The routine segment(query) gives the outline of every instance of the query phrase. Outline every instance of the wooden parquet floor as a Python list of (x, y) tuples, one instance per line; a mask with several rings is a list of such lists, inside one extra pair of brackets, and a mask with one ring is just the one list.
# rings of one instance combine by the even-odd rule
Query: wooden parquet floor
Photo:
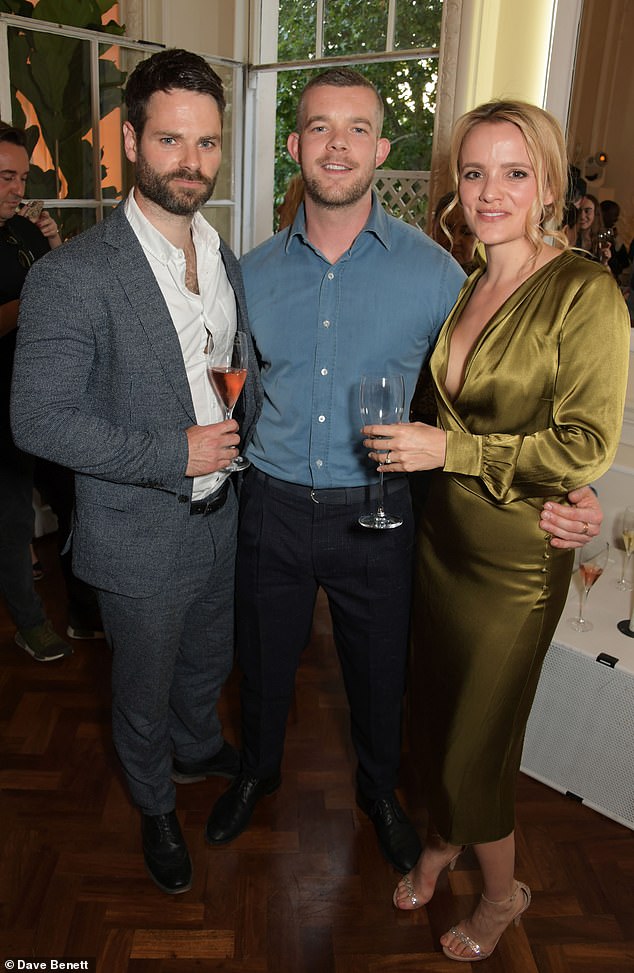
[[(297, 682), (296, 705), (289, 723), (282, 790), (259, 804), (250, 829), (230, 846), (214, 850), (205, 845), (203, 830), (210, 807), (227, 782), (216, 780), (178, 787), (178, 812), (194, 861), (194, 887), (179, 897), (164, 896), (146, 877), (140, 851), (138, 815), (128, 800), (109, 739), (109, 652), (103, 642), (76, 642), (73, 658), (48, 664), (37, 664), (13, 643), (13, 625), (0, 604), (0, 850), (0, 969), (17, 956), (34, 963), (50, 958), (92, 962), (79, 968), (108, 973), (196, 973), (200, 971), (254, 973), (442, 973), (476, 964), (453, 965), (439, 950), (438, 935), (472, 908), (478, 891), (477, 871), (470, 853), (462, 857), (451, 876), (442, 876), (435, 898), (426, 910), (397, 914), (390, 901), (398, 876), (379, 855), (372, 827), (355, 805), (347, 709), (325, 606), (319, 602), (313, 632)], [(518, 788), (518, 875), (533, 888), (533, 903), (522, 924), (507, 934), (482, 969), (492, 973), (632, 973), (634, 969), (634, 841), (632, 832), (523, 775)], [(47, 576), (38, 587), (60, 632), (66, 627), (65, 606), (52, 538), (38, 543)], [(422, 829), (426, 820), (410, 755), (404, 754), (401, 799)], [(237, 681), (232, 677), (222, 701), (227, 737), (237, 741)]]

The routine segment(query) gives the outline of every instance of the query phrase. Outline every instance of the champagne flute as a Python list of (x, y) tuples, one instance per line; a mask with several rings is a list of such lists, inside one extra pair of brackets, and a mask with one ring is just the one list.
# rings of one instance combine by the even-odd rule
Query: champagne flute
[[(232, 418), (233, 410), (244, 385), (247, 376), (248, 354), (247, 335), (238, 330), (232, 338), (226, 336), (215, 339), (209, 334), (206, 348), (208, 377), (224, 410), (224, 420)], [(228, 472), (238, 472), (246, 469), (251, 465), (249, 460), (238, 454), (224, 470)]]
[[(404, 409), (404, 377), (398, 373), (390, 375), (367, 375), (362, 378), (360, 388), (360, 409), (364, 425), (388, 424), (400, 422)], [(389, 529), (401, 526), (403, 522), (402, 518), (386, 515), (384, 507), (383, 471), (379, 471), (379, 490), (376, 512), (359, 517), (359, 524), (364, 527), (379, 529)]]
[(633, 585), (630, 581), (626, 580), (626, 575), (629, 565), (632, 553), (634, 553), (634, 507), (627, 507), (623, 516), (622, 529), (622, 535), (626, 555), (621, 576), (615, 586), (620, 590), (632, 590)]
[(598, 539), (582, 548), (579, 568), (581, 575), (583, 586), (578, 617), (568, 619), (567, 623), (576, 631), (585, 632), (593, 629), (593, 624), (584, 618), (584, 614), (588, 595), (591, 588), (604, 571), (608, 560), (609, 550), (609, 544)]

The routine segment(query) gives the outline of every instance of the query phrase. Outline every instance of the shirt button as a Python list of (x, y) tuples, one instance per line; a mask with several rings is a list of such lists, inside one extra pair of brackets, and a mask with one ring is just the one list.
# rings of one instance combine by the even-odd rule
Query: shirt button
[(320, 415), (317, 420), (321, 423), (325, 422), (326, 421), (326, 417), (324, 415)]
[(323, 460), (319, 459), (317, 459), (316, 461), (316, 465), (319, 469), (320, 468), (323, 466)]
[(327, 318), (323, 321), (323, 325), (325, 328), (329, 328), (330, 326), (330, 322)]
[(327, 274), (328, 280), (333, 280), (335, 275), (334, 274), (332, 271)]
[(328, 374), (328, 369), (326, 368), (322, 368), (321, 371), (321, 375), (323, 376), (327, 376)]

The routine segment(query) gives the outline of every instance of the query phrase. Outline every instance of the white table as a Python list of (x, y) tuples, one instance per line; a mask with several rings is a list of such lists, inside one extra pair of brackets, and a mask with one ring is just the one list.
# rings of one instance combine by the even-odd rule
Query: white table
[(634, 594), (617, 590), (616, 583), (621, 573), (623, 552), (614, 549), (609, 566), (589, 594), (585, 617), (595, 625), (591, 632), (575, 632), (565, 620), (578, 614), (580, 593), (579, 571), (573, 575), (568, 600), (545, 661), (527, 728), (522, 764), (524, 772), (579, 800), (605, 815), (634, 829), (634, 638), (629, 638), (617, 629), (617, 621), (630, 617)]

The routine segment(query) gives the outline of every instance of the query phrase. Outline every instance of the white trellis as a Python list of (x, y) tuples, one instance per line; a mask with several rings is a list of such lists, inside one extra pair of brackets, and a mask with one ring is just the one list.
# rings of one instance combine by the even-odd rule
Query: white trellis
[(426, 222), (429, 189), (430, 173), (425, 171), (397, 170), (382, 170), (377, 170), (374, 181), (374, 187), (384, 207), (392, 214), (411, 224), (424, 229)]

